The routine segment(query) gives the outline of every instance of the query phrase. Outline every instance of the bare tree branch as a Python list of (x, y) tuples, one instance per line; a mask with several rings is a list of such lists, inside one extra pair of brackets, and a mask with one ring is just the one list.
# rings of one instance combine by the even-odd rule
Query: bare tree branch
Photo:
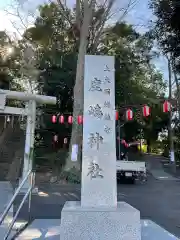
[(115, 1), (116, 0), (110, 0), (108, 4), (107, 8), (102, 17), (99, 24), (100, 26), (99, 30), (96, 34), (94, 40), (92, 51), (93, 54), (97, 49), (99, 41), (99, 39), (101, 35), (102, 31), (104, 28), (104, 26), (107, 20), (107, 18), (113, 5)]
[[(16, 40), (17, 41), (23, 37), (23, 40), (20, 45), (19, 59), (20, 70), (19, 68), (20, 77), (17, 81), (21, 83), (24, 87), (25, 86), (26, 90), (31, 90), (29, 91), (34, 92), (36, 87), (36, 81), (40, 73), (36, 66), (36, 52), (37, 52), (32, 43), (32, 40), (27, 36), (23, 35), (27, 30), (30, 25), (29, 21), (31, 17), (35, 19), (35, 14), (29, 12), (23, 12), (23, 7), (21, 10), (21, 4), (19, 4), (19, 0), (16, 0), (17, 5), (16, 3), (14, 6), (9, 6), (8, 9), (5, 9), (4, 12), (11, 17), (10, 20), (10, 21), (12, 25), (15, 30), (19, 35)], [(11, 19), (13, 17), (15, 19)]]
[(14, 28), (18, 33), (21, 37), (22, 34), (18, 28), (17, 27), (15, 23), (11, 20), (10, 21), (11, 23)]
[(82, 18), (81, 12), (80, 5), (81, 7), (80, 0), (76, 0), (76, 25), (79, 30), (80, 30), (81, 24), (81, 16)]
[[(103, 33), (104, 27), (107, 21), (115, 15), (117, 13), (114, 13), (110, 14), (110, 12), (114, 3), (115, 3), (115, 0), (110, 0), (107, 6), (106, 5), (106, 10), (103, 15), (100, 22), (95, 30), (96, 31), (95, 35), (92, 49), (92, 53), (95, 53), (97, 50), (99, 42), (99, 40), (101, 37)], [(137, 2), (137, 0), (129, 0), (128, 4), (126, 8), (119, 9), (119, 12), (123, 12), (123, 15), (119, 18), (118, 22), (122, 21), (122, 20), (135, 5)], [(107, 0), (105, 1), (107, 4)]]
[(61, 0), (57, 0), (57, 2), (60, 7), (63, 11), (61, 11), (61, 13), (63, 16), (68, 22), (71, 26), (73, 25), (67, 13), (66, 9), (62, 3)]
[[(22, 18), (19, 13), (17, 9), (16, 8), (17, 14), (9, 12), (9, 11), (5, 9), (4, 11), (8, 14), (6, 15), (10, 15), (18, 18), (18, 19), (23, 26), (24, 27), (23, 31), (27, 29), (27, 27), (23, 21)], [(9, 21), (12, 23), (13, 27), (15, 27), (15, 23), (11, 20)], [(21, 32), (21, 35), (19, 29), (18, 32), (21, 36), (22, 34)], [(18, 29), (16, 28), (15, 28), (16, 30)]]
[[(22, 37), (23, 33), (26, 32), (26, 31), (30, 25), (34, 24), (35, 15), (29, 12), (25, 15), (28, 15), (25, 17), (23, 13), (22, 14), (20, 10), (21, 9), (17, 8), (21, 6), (18, 3), (17, 7), (16, 7), (9, 5), (11, 6), (7, 7), (13, 11), (7, 10), (9, 9), (4, 9), (4, 12), (11, 17), (11, 16), (15, 18), (16, 19), (18, 20), (10, 20), (11, 23), (14, 28), (19, 35), (19, 37)], [(32, 22), (29, 22), (29, 16), (31, 16), (33, 18)], [(24, 39), (25, 38), (29, 41), (31, 41), (31, 40), (27, 38), (27, 35), (26, 38), (24, 35)], [(20, 27), (17, 27), (17, 25), (20, 25)], [(25, 19), (27, 20), (25, 24)], [(30, 15), (28, 14), (30, 13)], [(27, 17), (28, 19), (26, 19)]]
[(70, 18), (69, 17), (67, 13), (66, 9), (62, 3), (61, 0), (57, 0), (58, 5), (59, 3), (61, 13), (64, 18), (69, 24), (72, 30), (73, 36), (73, 37), (76, 41), (76, 35), (73, 29), (74, 29), (74, 25)]
[(124, 9), (123, 15), (119, 18), (118, 22), (121, 22), (123, 18), (127, 15), (129, 11), (133, 9), (137, 3), (138, 0), (129, 0), (127, 7)]

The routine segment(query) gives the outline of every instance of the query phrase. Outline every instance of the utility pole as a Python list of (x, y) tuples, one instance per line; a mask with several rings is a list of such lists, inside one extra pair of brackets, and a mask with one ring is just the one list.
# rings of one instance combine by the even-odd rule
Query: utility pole
[(141, 127), (140, 132), (140, 154), (142, 154), (142, 147), (143, 133), (143, 129)]
[[(172, 165), (172, 169), (175, 173), (176, 171), (176, 164), (174, 150), (173, 132), (172, 125), (172, 108), (171, 106), (169, 113), (169, 127), (168, 132), (169, 140), (170, 156), (170, 160)], [(171, 104), (172, 96), (172, 76), (171, 63), (171, 59), (167, 57), (168, 63), (169, 82), (169, 101)]]
[[(118, 143), (118, 147), (116, 144), (116, 148), (118, 148), (117, 157), (118, 160), (120, 160), (120, 154), (121, 156), (120, 151), (121, 151), (120, 146), (120, 141), (121, 143), (120, 138), (120, 120), (118, 120), (118, 123), (116, 127), (116, 140)], [(118, 142), (117, 140), (118, 138)]]
[(118, 133), (119, 140), (118, 145), (118, 157), (120, 161), (121, 159), (121, 148), (120, 143), (121, 145), (121, 140), (120, 136), (121, 128), (122, 126), (123, 128), (124, 124), (120, 124), (120, 120), (118, 120), (118, 124), (116, 128), (116, 130)]

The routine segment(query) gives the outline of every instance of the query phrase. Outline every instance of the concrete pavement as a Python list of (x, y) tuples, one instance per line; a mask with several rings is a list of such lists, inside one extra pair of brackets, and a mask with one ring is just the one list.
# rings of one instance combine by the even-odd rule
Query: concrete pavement
[(160, 169), (153, 169), (152, 168), (151, 173), (154, 177), (155, 178), (158, 180), (174, 180), (172, 181), (177, 180), (179, 180), (175, 177), (174, 177), (168, 173)]
[[(16, 240), (28, 240), (37, 239), (41, 240), (45, 239), (58, 240), (60, 239), (60, 220), (58, 219), (50, 219), (52, 220), (46, 219), (36, 219), (25, 231), (16, 238)], [(149, 220), (141, 220), (141, 228), (142, 240), (155, 240), (159, 239), (168, 240), (177, 240), (179, 239), (175, 237), (153, 222)]]
[(145, 155), (144, 159), (145, 159), (147, 166), (148, 171), (152, 174), (155, 179), (160, 180), (169, 180), (174, 181), (178, 180), (178, 178), (174, 176), (173, 176), (164, 169), (161, 160), (162, 162), (163, 157), (156, 155)]

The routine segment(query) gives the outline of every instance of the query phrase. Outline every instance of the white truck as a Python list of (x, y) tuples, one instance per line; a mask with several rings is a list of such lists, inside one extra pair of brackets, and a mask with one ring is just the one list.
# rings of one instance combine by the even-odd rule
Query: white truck
[(125, 140), (120, 138), (120, 128), (124, 126), (124, 124), (120, 125), (120, 123), (118, 120), (118, 124), (116, 128), (117, 132), (116, 143), (116, 154), (117, 160), (116, 164), (117, 174), (117, 180), (127, 179), (132, 182), (130, 183), (135, 183), (135, 180), (138, 179), (142, 181), (146, 181), (147, 180), (146, 169), (146, 164), (145, 162), (137, 161), (129, 161), (128, 159), (128, 155), (124, 153), (121, 149), (122, 148), (126, 149), (132, 146), (136, 146), (140, 144), (140, 142), (138, 141), (134, 142), (136, 141), (127, 144)]
[(136, 179), (138, 179), (142, 181), (146, 181), (146, 166), (145, 162), (131, 161), (129, 161), (117, 160), (116, 164), (117, 168), (117, 180), (126, 179), (130, 180), (132, 184), (134, 183)]

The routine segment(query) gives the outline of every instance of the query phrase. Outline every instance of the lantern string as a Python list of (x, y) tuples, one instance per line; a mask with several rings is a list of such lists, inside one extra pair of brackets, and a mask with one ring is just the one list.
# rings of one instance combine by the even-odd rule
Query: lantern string
[[(63, 114), (65, 115), (58, 113), (60, 114), (54, 115), (52, 117), (52, 123), (57, 123), (57, 119), (62, 125), (65, 121), (65, 118), (66, 114)], [(149, 106), (148, 105), (144, 105), (142, 109), (142, 113), (144, 117), (148, 117), (150, 114), (151, 110)], [(163, 104), (163, 112), (170, 112), (171, 108), (171, 103), (169, 101), (165, 100)], [(126, 120), (130, 120), (129, 121), (133, 119), (133, 115), (134, 115), (132, 110), (133, 109), (129, 108), (127, 110), (127, 106), (123, 107), (126, 108)], [(83, 124), (84, 120), (83, 115), (78, 115), (77, 118), (77, 123), (79, 124)], [(120, 108), (115, 110), (115, 120), (118, 121), (119, 119), (119, 112)], [(74, 120), (72, 115), (69, 115), (68, 118), (68, 122), (69, 124), (73, 124)], [(143, 105), (142, 103), (141, 106)]]

